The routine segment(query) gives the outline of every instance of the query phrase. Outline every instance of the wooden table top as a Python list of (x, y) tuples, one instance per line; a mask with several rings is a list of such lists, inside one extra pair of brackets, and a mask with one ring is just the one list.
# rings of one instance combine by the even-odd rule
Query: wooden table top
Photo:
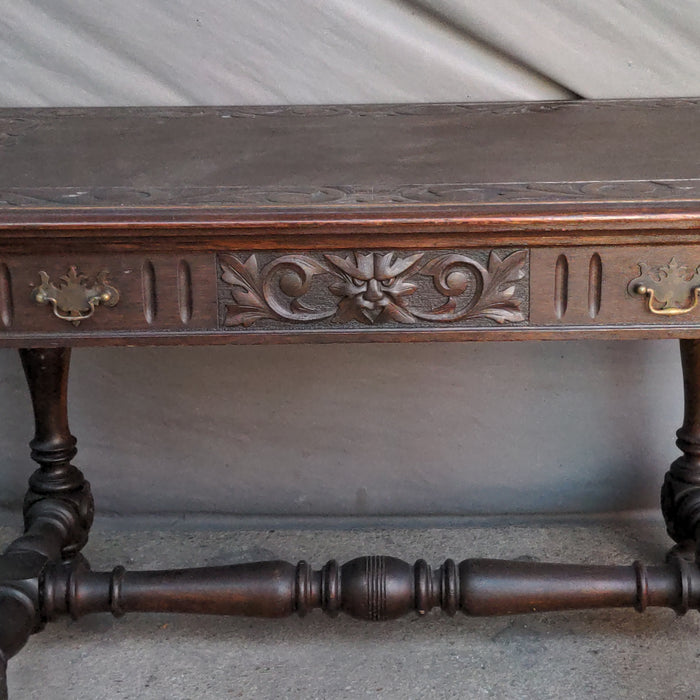
[(218, 217), (232, 222), (276, 211), (305, 212), (307, 216), (349, 215), (414, 216), (437, 207), (465, 216), (516, 212), (604, 211), (697, 212), (700, 208), (700, 99), (661, 99), (557, 102), (337, 106), (0, 109), (0, 227), (84, 220), (154, 220), (196, 222)]

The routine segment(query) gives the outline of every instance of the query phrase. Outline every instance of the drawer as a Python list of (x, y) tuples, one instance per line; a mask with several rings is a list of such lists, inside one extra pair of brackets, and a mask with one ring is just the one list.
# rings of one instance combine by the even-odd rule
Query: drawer
[[(176, 332), (204, 340), (217, 336), (221, 342), (244, 342), (268, 335), (315, 339), (334, 336), (336, 330), (363, 339), (428, 339), (455, 330), (454, 339), (483, 339), (552, 337), (552, 331), (615, 333), (623, 327), (652, 329), (684, 327), (684, 333), (700, 331), (700, 246), (650, 246), (492, 247), (441, 249), (349, 249), (285, 251), (236, 251), (195, 254), (136, 254), (17, 256), (0, 259), (0, 336), (35, 341), (39, 338), (129, 338), (145, 342)], [(115, 293), (112, 298), (97, 299), (105, 292)], [(91, 310), (88, 298), (96, 300)]]
[[(0, 261), (0, 327), (9, 332), (74, 334), (78, 335), (96, 332), (213, 328), (216, 323), (215, 285), (213, 258), (209, 255), (171, 256), (112, 255), (23, 256)], [(111, 300), (94, 302), (94, 311), (90, 310), (89, 300), (106, 291)], [(35, 297), (40, 287), (47, 298), (44, 304), (38, 303)], [(71, 321), (57, 315), (67, 317), (78, 315)]]
[(700, 308), (697, 304), (695, 288), (700, 292), (700, 246), (648, 246), (612, 247), (593, 247), (532, 249), (531, 253), (532, 285), (530, 322), (536, 326), (637, 325), (700, 325)]

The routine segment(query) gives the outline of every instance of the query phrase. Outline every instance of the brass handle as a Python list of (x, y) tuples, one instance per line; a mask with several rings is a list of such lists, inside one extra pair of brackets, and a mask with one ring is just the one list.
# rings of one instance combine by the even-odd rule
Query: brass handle
[(700, 300), (700, 287), (694, 287), (691, 291), (693, 295), (693, 301), (688, 307), (668, 307), (654, 306), (656, 299), (653, 288), (648, 288), (642, 285), (639, 285), (634, 288), (634, 292), (647, 297), (647, 307), (650, 312), (657, 315), (664, 315), (668, 316), (675, 315), (679, 315), (688, 313), (696, 308)]
[(62, 276), (58, 285), (53, 284), (45, 271), (38, 272), (42, 283), (32, 291), (32, 296), (35, 302), (42, 305), (50, 303), (57, 318), (71, 322), (76, 326), (82, 321), (91, 317), (94, 313), (98, 305), (113, 307), (119, 302), (120, 292), (108, 282), (107, 277), (108, 273), (105, 269), (98, 274), (91, 285), (86, 276), (78, 272), (76, 266), (71, 266), (67, 274)]
[(679, 263), (674, 256), (667, 264), (655, 266), (642, 262), (638, 263), (640, 275), (629, 282), (627, 290), (630, 294), (635, 295), (645, 296), (647, 300), (647, 308), (652, 314), (664, 316), (675, 316), (689, 313), (697, 307), (700, 300), (700, 266), (694, 267)]

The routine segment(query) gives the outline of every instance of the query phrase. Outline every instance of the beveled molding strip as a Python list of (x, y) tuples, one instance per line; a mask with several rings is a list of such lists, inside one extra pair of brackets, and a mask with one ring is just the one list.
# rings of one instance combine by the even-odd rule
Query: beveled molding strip
[(527, 324), (529, 296), (528, 273), (529, 254), (527, 250), (487, 249), (462, 251), (338, 251), (324, 253), (306, 252), (279, 254), (239, 252), (218, 255), (220, 326), (225, 329), (257, 328), (279, 329), (302, 325), (316, 328), (361, 327), (443, 326), (452, 327)]

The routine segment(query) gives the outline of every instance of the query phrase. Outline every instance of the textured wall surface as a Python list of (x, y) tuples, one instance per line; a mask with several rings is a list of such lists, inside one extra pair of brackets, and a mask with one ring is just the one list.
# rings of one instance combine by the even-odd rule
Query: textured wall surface
[[(78, 463), (86, 469), (103, 512), (133, 513), (170, 512), (313, 514), (402, 514), (614, 510), (653, 506), (665, 466), (676, 456), (672, 435), (681, 418), (681, 380), (675, 343), (650, 342), (451, 345), (75, 350), (71, 386), (71, 420), (81, 448)], [(6, 106), (167, 104), (233, 104), (547, 99), (700, 95), (700, 2), (670, 3), (659, 0), (586, 0), (582, 2), (498, 0), (119, 0), (0, 0), (0, 104)], [(19, 508), (30, 466), (25, 445), (31, 433), (29, 404), (15, 352), (0, 351), (0, 379), (4, 387), (0, 426), (5, 453), (0, 475), (3, 504)]]

